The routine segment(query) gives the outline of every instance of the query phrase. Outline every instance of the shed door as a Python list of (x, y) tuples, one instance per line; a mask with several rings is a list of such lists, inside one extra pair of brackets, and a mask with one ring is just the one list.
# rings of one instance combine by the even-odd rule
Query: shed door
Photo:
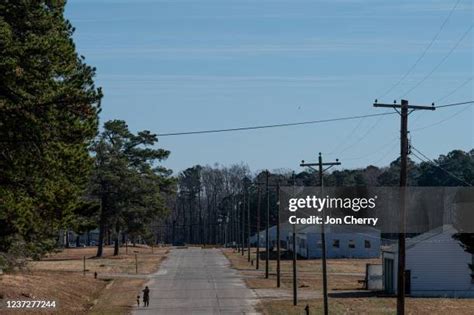
[(393, 259), (385, 258), (384, 261), (384, 271), (383, 269), (384, 277), (384, 288), (386, 293), (393, 293), (394, 291), (393, 272), (394, 262), (393, 264)]

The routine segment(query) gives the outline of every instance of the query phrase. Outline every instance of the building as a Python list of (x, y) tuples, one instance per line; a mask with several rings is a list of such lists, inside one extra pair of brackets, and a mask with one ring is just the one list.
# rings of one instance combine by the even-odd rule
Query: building
[[(351, 226), (329, 225), (325, 227), (326, 251), (327, 258), (376, 258), (380, 257), (381, 240), (380, 231), (372, 227), (360, 226)], [(296, 234), (296, 250), (298, 255), (309, 259), (322, 257), (321, 226), (317, 225), (312, 225), (303, 228), (299, 228)], [(288, 232), (288, 249), (293, 251), (292, 244), (292, 232)]]
[[(280, 244), (281, 248), (287, 248), (287, 238), (288, 234), (292, 229), (292, 225), (288, 223), (281, 223), (280, 226)], [(276, 242), (277, 236), (277, 226), (275, 225), (268, 229), (269, 235), (270, 248), (276, 248), (277, 244)], [(262, 230), (260, 233), (260, 247), (266, 247), (266, 230)], [(256, 246), (257, 242), (257, 233), (250, 237), (250, 242), (252, 246)]]
[[(457, 231), (450, 225), (445, 225), (436, 229), (427, 232), (413, 238), (407, 239), (406, 244), (406, 291), (408, 295), (417, 296), (458, 297), (474, 297), (474, 272), (469, 268), (469, 264), (474, 264), (474, 255), (467, 252), (460, 246), (459, 242), (452, 237)], [(395, 293), (397, 289), (397, 275), (398, 249), (397, 245), (393, 245), (382, 252), (383, 264), (383, 284), (385, 292), (390, 293)]]

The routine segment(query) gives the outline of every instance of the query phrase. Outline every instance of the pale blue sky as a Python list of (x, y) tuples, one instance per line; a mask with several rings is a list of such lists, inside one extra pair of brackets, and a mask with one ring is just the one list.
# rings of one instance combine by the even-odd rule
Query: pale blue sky
[[(372, 107), (373, 100), (379, 97), (402, 77), (431, 41), (457, 0), (364, 1), (360, 0), (325, 0), (315, 1), (293, 0), (70, 0), (65, 13), (76, 29), (74, 38), (79, 52), (89, 64), (97, 67), (97, 84), (104, 88), (102, 122), (111, 119), (125, 119), (132, 130), (148, 129), (155, 133), (226, 128), (321, 119), (382, 112)], [(166, 166), (178, 171), (195, 164), (232, 163), (245, 162), (253, 169), (297, 168), (301, 159), (311, 160), (321, 150), (327, 159), (339, 158), (346, 169), (370, 164), (385, 165), (397, 157), (399, 119), (395, 115), (354, 121), (243, 132), (160, 138), (159, 146), (172, 151)], [(432, 47), (406, 80), (380, 101), (391, 102), (400, 97), (430, 72), (449, 52), (471, 26), (471, 31), (453, 52), (425, 82), (406, 96), (410, 103), (427, 104), (436, 101), (473, 76), (473, 0), (460, 0), (459, 4)], [(417, 112), (410, 116), (412, 144), (431, 158), (455, 148), (469, 149), (474, 147), (473, 108), (454, 107), (434, 112)], [(473, 100), (474, 85), (471, 81), (441, 103)], [(432, 127), (415, 131), (447, 118), (451, 119)]]

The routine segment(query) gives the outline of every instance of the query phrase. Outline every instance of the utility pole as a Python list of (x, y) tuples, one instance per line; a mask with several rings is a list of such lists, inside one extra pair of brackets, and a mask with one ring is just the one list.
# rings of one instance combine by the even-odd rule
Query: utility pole
[[(326, 252), (325, 229), (324, 218), (321, 225), (321, 234), (322, 256), (322, 261), (323, 283), (323, 292), (324, 310), (324, 314), (328, 315), (329, 311), (328, 304), (327, 279), (327, 271)], [(307, 163), (303, 160), (300, 166), (305, 167), (309, 167), (318, 166), (318, 171), (320, 188), (320, 192), (321, 198), (324, 194), (323, 189), (324, 185), (323, 180), (323, 173), (330, 168), (336, 165), (340, 165), (341, 164), (337, 158), (335, 162), (327, 162), (323, 163), (322, 156), (320, 152), (318, 158), (318, 163)], [(329, 166), (325, 169), (323, 169), (323, 166)]]
[(236, 227), (236, 244), (238, 251), (239, 254), (241, 250), (240, 238), (241, 240), (241, 232), (240, 234), (241, 226), (240, 221), (239, 221), (241, 213), (240, 212), (240, 207), (241, 203), (240, 201), (235, 204), (234, 203), (234, 207), (236, 219), (235, 223)]
[(265, 257), (266, 261), (265, 268), (265, 278), (268, 279), (269, 277), (269, 229), (270, 211), (269, 190), (269, 172), (270, 171), (266, 170), (266, 197), (267, 201), (266, 218), (266, 253)]
[(244, 256), (245, 248), (245, 203), (246, 205), (245, 198), (245, 193), (244, 191), (243, 197), (243, 201), (241, 204), (241, 245), (242, 249), (241, 251), (241, 255)]
[(250, 221), (250, 194), (247, 186), (246, 190), (247, 196), (247, 250), (248, 262), (252, 261), (251, 260), (251, 253), (250, 236), (251, 232)]
[(374, 107), (391, 108), (395, 109), (399, 113), (401, 118), (400, 135), (400, 185), (401, 189), (400, 202), (400, 230), (398, 244), (398, 261), (397, 284), (397, 315), (405, 315), (405, 283), (406, 285), (405, 272), (406, 257), (405, 248), (405, 238), (406, 240), (405, 229), (406, 221), (405, 188), (407, 185), (407, 169), (409, 149), (408, 138), (408, 118), (409, 114), (416, 110), (435, 110), (434, 103), (430, 106), (409, 105), (408, 100), (401, 100), (401, 104), (379, 104), (376, 99), (373, 105)]
[(259, 269), (260, 251), (260, 222), (261, 202), (261, 190), (260, 185), (261, 184), (257, 183), (258, 195), (257, 214), (257, 239), (256, 258), (256, 267), (257, 271)]
[[(293, 278), (293, 305), (296, 306), (297, 304), (297, 262), (296, 241), (296, 225), (293, 224), (292, 238), (293, 258), (292, 264)], [(296, 177), (294, 171), (293, 174), (293, 194), (296, 184)]]
[(277, 287), (279, 288), (281, 285), (280, 264), (280, 260), (281, 260), (280, 256), (281, 252), (280, 243), (280, 184), (278, 181), (277, 184), (276, 192), (277, 198), (277, 229), (276, 233), (277, 247)]

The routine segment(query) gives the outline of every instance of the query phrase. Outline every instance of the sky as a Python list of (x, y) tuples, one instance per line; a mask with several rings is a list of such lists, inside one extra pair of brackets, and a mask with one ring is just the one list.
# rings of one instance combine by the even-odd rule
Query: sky
[[(125, 120), (132, 131), (149, 130), (156, 134), (306, 121), (386, 112), (391, 110), (373, 108), (374, 99), (387, 103), (403, 98), (416, 105), (444, 104), (473, 100), (474, 81), (469, 79), (473, 77), (473, 0), (420, 0), (398, 1), (344, 0), (103, 0), (68, 0), (66, 16), (76, 29), (74, 39), (79, 54), (85, 56), (88, 64), (97, 68), (96, 85), (103, 88), (101, 123), (114, 118)], [(177, 172), (194, 165), (246, 163), (254, 171), (265, 169), (299, 169), (300, 160), (313, 161), (321, 151), (325, 160), (339, 159), (342, 163), (340, 169), (387, 165), (399, 155), (399, 117), (394, 115), (355, 120), (300, 126), (214, 134), (159, 137), (158, 146), (171, 151), (170, 158), (162, 164)], [(411, 144), (431, 159), (455, 149), (471, 150), (474, 146), (474, 106), (460, 106), (430, 111), (418, 111), (410, 114), (409, 122)], [(417, 61), (416, 66), (404, 77)]]

